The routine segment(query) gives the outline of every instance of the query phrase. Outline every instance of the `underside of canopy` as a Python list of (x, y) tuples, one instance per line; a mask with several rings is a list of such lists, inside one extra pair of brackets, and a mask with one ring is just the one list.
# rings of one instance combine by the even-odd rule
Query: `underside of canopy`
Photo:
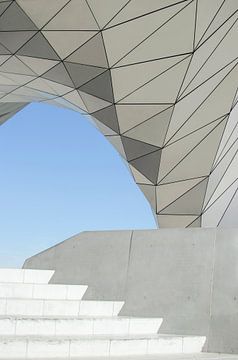
[(237, 96), (238, 80), (238, 0), (149, 0), (20, 0), (0, 1), (0, 125), (31, 101), (45, 102), (72, 109), (91, 119), (127, 162), (135, 180), (149, 201), (156, 216), (160, 227), (218, 227), (236, 195), (238, 186), (238, 127)]

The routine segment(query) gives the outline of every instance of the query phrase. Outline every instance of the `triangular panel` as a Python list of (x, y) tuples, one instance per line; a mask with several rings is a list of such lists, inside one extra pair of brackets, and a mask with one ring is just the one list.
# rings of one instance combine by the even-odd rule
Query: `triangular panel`
[(93, 116), (105, 125), (107, 126), (116, 132), (119, 133), (119, 128), (116, 110), (114, 105), (110, 105), (112, 106), (107, 107), (92, 114)]
[(136, 140), (123, 136), (121, 137), (127, 157), (128, 161), (132, 160), (150, 153), (154, 151), (158, 150), (158, 148), (147, 143)]
[(157, 182), (159, 168), (161, 155), (161, 150), (158, 150), (154, 152), (131, 161), (130, 164), (131, 164), (154, 184), (158, 183)]
[(59, 56), (57, 54), (42, 34), (43, 33), (39, 32), (30, 40), (19, 50), (17, 54), (19, 55), (35, 57), (48, 59), (55, 60), (59, 60)]
[(105, 72), (104, 72), (100, 75), (96, 77), (96, 78), (88, 82), (80, 88), (80, 91), (82, 91), (94, 96), (98, 97), (109, 102), (113, 102), (113, 91), (112, 87), (110, 71), (109, 70)]
[(67, 61), (71, 62), (91, 65), (100, 67), (104, 67), (107, 68), (108, 64), (105, 50), (101, 33), (98, 33), (98, 34), (94, 36), (90, 39), (83, 45), (66, 59)]

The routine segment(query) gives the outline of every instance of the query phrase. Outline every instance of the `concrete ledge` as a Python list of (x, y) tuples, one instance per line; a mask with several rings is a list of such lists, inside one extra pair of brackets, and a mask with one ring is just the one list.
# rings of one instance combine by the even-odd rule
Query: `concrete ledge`
[(26, 336), (31, 335), (53, 335), (58, 336), (71, 335), (75, 336), (80, 335), (115, 335), (150, 334), (156, 334), (162, 323), (162, 319), (148, 318), (135, 318), (113, 317), (108, 318), (106, 317), (93, 317), (65, 318), (61, 317), (57, 318), (53, 317), (18, 317), (0, 317), (0, 336), (7, 335), (15, 335), (17, 336), (22, 335)]
[(83, 285), (77, 285), (49, 284), (41, 284), (19, 283), (0, 283), (0, 298), (19, 298), (40, 299), (71, 300), (81, 300), (87, 289), (87, 286)]
[(0, 359), (16, 358), (21, 359), (40, 356), (41, 358), (64, 357), (72, 358), (77, 357), (85, 358), (85, 356), (99, 356), (138, 355), (154, 354), (195, 353), (201, 352), (205, 339), (204, 337), (169, 336), (157, 335), (153, 336), (149, 335), (125, 336), (114, 336), (109, 336), (87, 337), (85, 336), (72, 338), (60, 337), (26, 337), (20, 336), (11, 338), (10, 336), (0, 337)]
[(0, 297), (0, 315), (8, 315), (12, 316), (16, 315), (31, 316), (117, 316), (121, 309), (125, 302), (104, 301), (70, 300), (60, 300), (28, 299), (16, 299), (7, 298), (1, 299)]
[(50, 280), (54, 273), (54, 271), (50, 270), (41, 270), (41, 271), (33, 269), (18, 269), (0, 268), (0, 283), (23, 283), (34, 284), (48, 284), (49, 280)]

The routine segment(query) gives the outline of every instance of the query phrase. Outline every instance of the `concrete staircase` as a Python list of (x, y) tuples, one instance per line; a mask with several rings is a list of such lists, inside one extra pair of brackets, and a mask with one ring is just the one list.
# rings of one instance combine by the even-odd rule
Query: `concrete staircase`
[(87, 289), (86, 285), (65, 285), (47, 284), (55, 271), (41, 270), (0, 269), (0, 359), (71, 359), (92, 357), (139, 356), (176, 355), (181, 359), (182, 355), (194, 359), (193, 354), (199, 354), (202, 350), (206, 337), (196, 336), (162, 335), (157, 333), (162, 323), (162, 318), (138, 318), (122, 317), (118, 316), (124, 302), (106, 301), (88, 301), (82, 299)]

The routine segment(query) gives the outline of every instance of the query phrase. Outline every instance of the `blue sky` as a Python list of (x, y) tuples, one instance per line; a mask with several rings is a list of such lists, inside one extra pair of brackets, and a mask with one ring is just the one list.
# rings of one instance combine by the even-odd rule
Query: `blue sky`
[(126, 229), (132, 229), (155, 228), (155, 222), (149, 205), (128, 171), (126, 166), (116, 151), (93, 125), (78, 113), (72, 111), (43, 104), (33, 104), (29, 105), (0, 127), (0, 262), (0, 267), (20, 267), (26, 258), (75, 234), (85, 230)]

